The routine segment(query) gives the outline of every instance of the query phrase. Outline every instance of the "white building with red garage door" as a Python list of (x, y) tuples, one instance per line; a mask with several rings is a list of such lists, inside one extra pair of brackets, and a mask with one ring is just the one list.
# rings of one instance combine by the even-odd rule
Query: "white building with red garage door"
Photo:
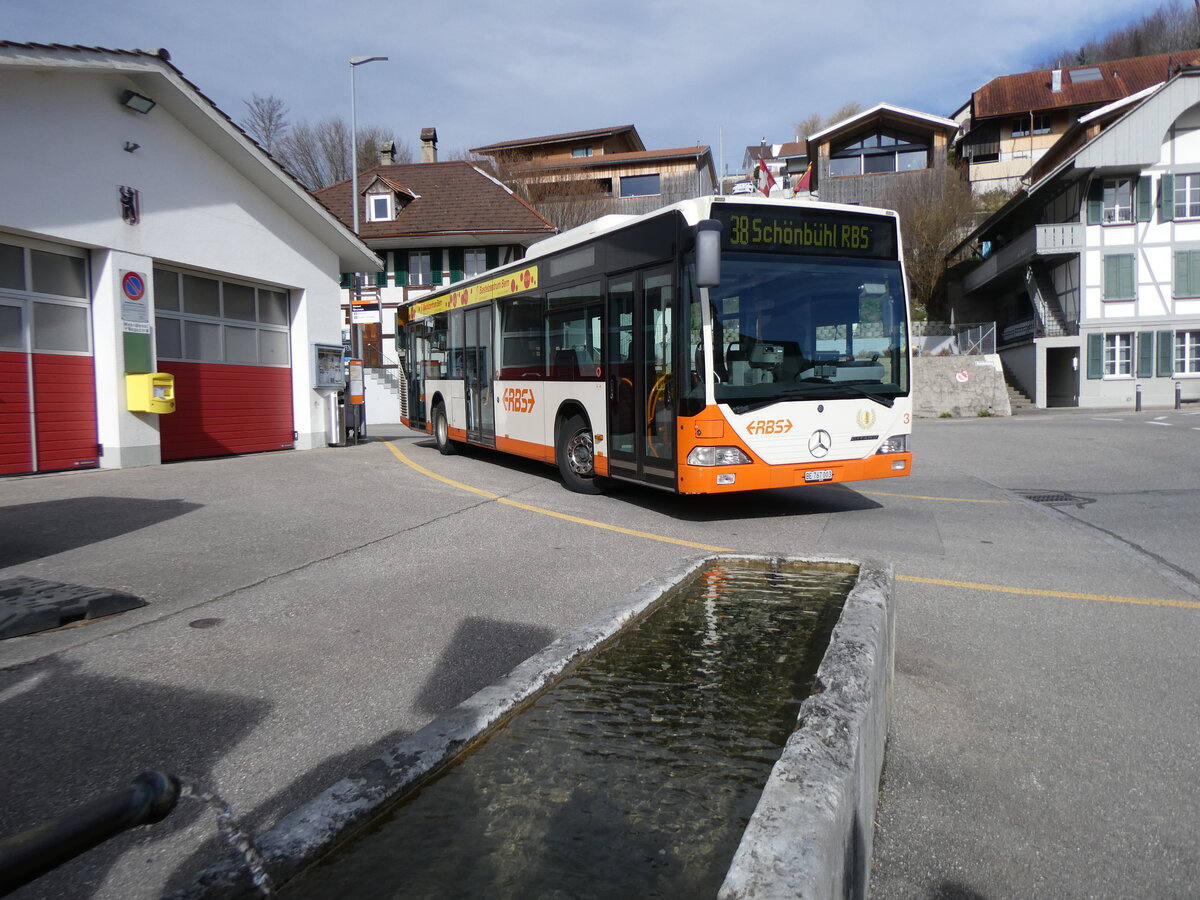
[[(318, 389), (314, 347), (341, 347), (340, 272), (380, 269), (377, 257), (173, 67), (166, 51), (130, 51), (0, 42), (0, 276), (0, 474), (151, 465), (166, 461), (270, 450), (326, 446), (327, 389)], [(167, 405), (173, 390), (175, 412), (149, 412), (138, 407)]]

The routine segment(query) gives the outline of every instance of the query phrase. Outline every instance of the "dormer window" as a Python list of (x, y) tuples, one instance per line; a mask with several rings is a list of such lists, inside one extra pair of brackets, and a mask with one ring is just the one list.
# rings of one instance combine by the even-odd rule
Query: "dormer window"
[(394, 199), (392, 194), (369, 194), (367, 198), (367, 220), (372, 222), (391, 221), (394, 217)]

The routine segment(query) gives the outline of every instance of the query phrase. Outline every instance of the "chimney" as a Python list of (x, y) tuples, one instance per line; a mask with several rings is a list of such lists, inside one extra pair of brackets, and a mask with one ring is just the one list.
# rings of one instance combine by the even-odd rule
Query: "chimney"
[(378, 150), (379, 164), (389, 166), (395, 164), (395, 157), (396, 149), (394, 141), (389, 140), (378, 143)]
[(420, 133), (421, 147), (421, 163), (432, 163), (437, 162), (437, 135), (436, 128), (432, 127), (422, 128)]
[(1063, 73), (1061, 69), (1054, 69), (1052, 72), (1052, 79), (1051, 86), (1053, 94), (1062, 92), (1062, 77)]

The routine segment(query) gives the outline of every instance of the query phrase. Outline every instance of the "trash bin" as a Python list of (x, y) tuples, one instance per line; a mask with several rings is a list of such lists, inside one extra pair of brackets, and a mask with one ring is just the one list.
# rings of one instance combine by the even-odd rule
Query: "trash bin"
[(326, 417), (326, 439), (329, 446), (344, 447), (347, 443), (347, 436), (345, 424), (345, 408), (343, 404), (344, 392), (338, 391), (328, 394)]

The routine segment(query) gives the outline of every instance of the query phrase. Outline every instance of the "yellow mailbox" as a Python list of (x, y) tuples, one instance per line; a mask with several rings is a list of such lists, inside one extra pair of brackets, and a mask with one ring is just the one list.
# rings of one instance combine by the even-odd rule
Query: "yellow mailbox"
[(126, 375), (127, 408), (132, 411), (163, 414), (175, 412), (174, 377), (172, 373), (151, 373)]

